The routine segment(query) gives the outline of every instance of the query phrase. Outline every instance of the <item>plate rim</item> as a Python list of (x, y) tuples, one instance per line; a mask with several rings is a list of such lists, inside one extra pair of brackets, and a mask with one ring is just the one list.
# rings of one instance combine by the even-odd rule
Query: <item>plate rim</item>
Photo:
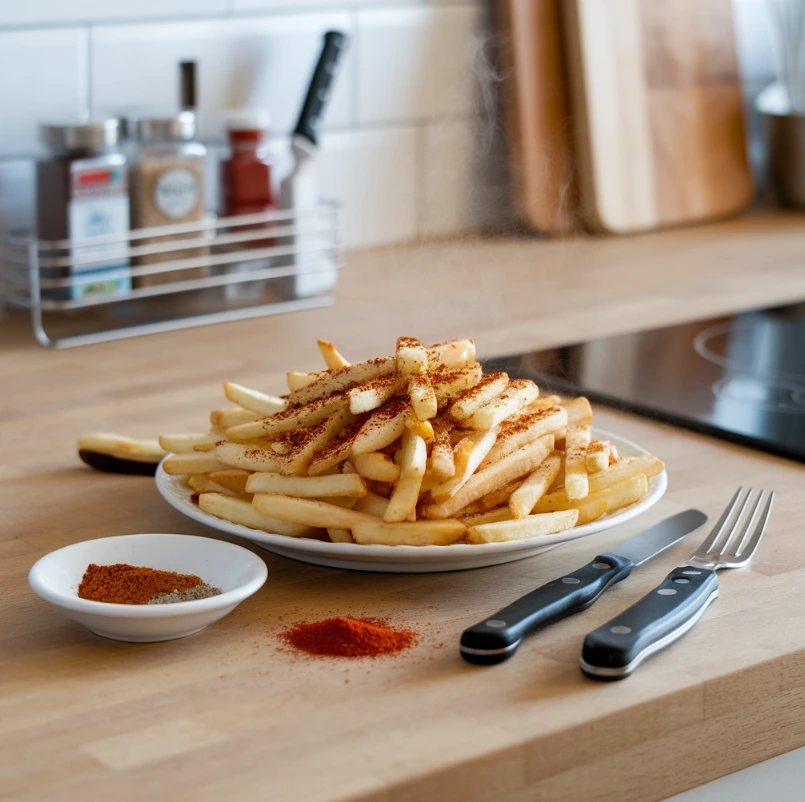
[[(410, 562), (426, 565), (441, 561), (473, 561), (487, 557), (491, 560), (522, 551), (526, 557), (529, 551), (549, 545), (558, 545), (601, 532), (632, 520), (656, 504), (666, 492), (668, 483), (667, 470), (650, 479), (649, 493), (639, 502), (629, 506), (611, 516), (605, 516), (583, 526), (551, 535), (502, 543), (472, 544), (459, 543), (446, 546), (429, 545), (421, 546), (342, 543), (329, 543), (315, 539), (295, 538), (254, 529), (218, 518), (202, 510), (189, 499), (193, 492), (190, 488), (181, 487), (181, 494), (177, 493), (179, 477), (168, 475), (163, 468), (164, 459), (158, 466), (155, 478), (157, 490), (169, 505), (187, 517), (218, 531), (243, 538), (270, 551), (272, 546), (326, 559), (351, 560), (362, 565)], [(620, 450), (638, 456), (650, 454), (646, 449), (629, 440), (611, 432), (593, 426), (593, 433), (599, 439), (613, 440)]]

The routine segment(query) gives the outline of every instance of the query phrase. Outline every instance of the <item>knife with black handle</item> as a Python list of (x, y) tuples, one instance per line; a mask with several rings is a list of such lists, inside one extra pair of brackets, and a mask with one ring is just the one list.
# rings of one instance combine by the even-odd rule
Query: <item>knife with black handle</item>
[(329, 97), (331, 87), (339, 58), (347, 45), (348, 39), (345, 34), (337, 31), (330, 31), (325, 34), (322, 50), (308, 89), (297, 124), (293, 132), (293, 136), (302, 136), (315, 146), (317, 143), (317, 127), (323, 108)]
[(550, 582), (525, 595), (494, 615), (465, 630), (460, 639), (460, 653), (467, 662), (483, 665), (502, 663), (513, 655), (525, 637), (547, 626), (588, 608), (609, 588), (626, 578), (635, 567), (660, 553), (703, 524), (707, 517), (697, 510), (690, 509), (667, 518), (625, 542), (612, 551), (599, 555), (582, 568)]

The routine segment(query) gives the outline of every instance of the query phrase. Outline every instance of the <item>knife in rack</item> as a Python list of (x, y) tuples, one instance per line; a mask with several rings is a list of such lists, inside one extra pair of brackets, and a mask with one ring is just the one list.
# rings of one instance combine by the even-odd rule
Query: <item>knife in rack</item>
[(318, 126), (326, 103), (329, 99), (339, 60), (348, 43), (347, 35), (338, 31), (329, 31), (324, 36), (321, 52), (306, 94), (296, 127), (293, 132), (291, 145), (294, 162), (291, 172), (282, 180), (280, 188), (280, 208), (293, 213), (290, 223), (293, 230), (290, 242), (294, 245), (290, 263), (296, 268), (295, 275), (283, 281), (284, 294), (291, 298), (301, 298), (319, 294), (331, 290), (336, 284), (337, 268), (327, 247), (331, 243), (322, 231), (322, 222), (319, 218), (319, 195), (315, 161), (318, 150)]
[(597, 556), (584, 567), (548, 583), (525, 595), (492, 616), (463, 631), (460, 642), (460, 653), (467, 662), (483, 665), (502, 663), (513, 655), (525, 637), (547, 626), (588, 608), (610, 587), (628, 577), (633, 569), (662, 552), (704, 524), (708, 518), (701, 511), (689, 509), (663, 520), (622, 543), (611, 551)]

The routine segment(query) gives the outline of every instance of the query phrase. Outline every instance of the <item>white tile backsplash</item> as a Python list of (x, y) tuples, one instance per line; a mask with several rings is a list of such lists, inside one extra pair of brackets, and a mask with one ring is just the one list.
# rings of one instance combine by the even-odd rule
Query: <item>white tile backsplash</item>
[[(91, 92), (94, 106), (99, 109), (121, 111), (134, 108), (171, 108), (177, 104), (179, 91), (179, 61), (197, 60), (201, 135), (208, 138), (220, 137), (223, 131), (222, 118), (227, 110), (246, 106), (268, 108), (272, 115), (272, 129), (279, 133), (289, 132), (295, 124), (309, 79), (318, 57), (324, 32), (334, 28), (353, 34), (352, 16), (345, 13), (313, 13), (302, 15), (284, 15), (220, 20), (98, 27), (92, 30)], [(341, 60), (332, 96), (323, 116), (323, 128), (347, 128), (352, 122), (355, 51), (349, 48)]]
[(486, 17), (484, 5), (469, 4), (453, 7), (402, 8), (362, 10), (358, 12), (358, 105), (360, 122), (370, 124), (441, 119), (466, 118), (472, 114), (475, 104), (476, 82), (473, 67), (477, 51), (486, 35), (483, 28)]
[(125, 0), (0, 0), (0, 25), (63, 24), (145, 18), (161, 18), (186, 15), (223, 14), (228, 10), (230, 0), (139, 0), (135, 3)]
[(323, 139), (322, 157), (319, 171), (322, 197), (339, 200), (343, 207), (341, 218), (343, 238), (348, 247), (360, 247), (413, 240), (417, 235), (417, 198), (416, 131), (412, 128), (372, 130), (327, 134)]
[(38, 121), (71, 120), (87, 112), (87, 32), (79, 27), (62, 29), (0, 32), (0, 106), (3, 110), (3, 119), (0, 125), (0, 156), (29, 153), (36, 150), (38, 143)]
[(419, 157), (421, 195), (418, 207), (419, 217), (419, 235), (428, 238), (454, 236), (481, 229), (498, 231), (510, 227), (513, 216), (504, 133), (495, 119), (479, 115), (470, 122), (434, 123), (420, 128)]
[[(346, 2), (342, 0), (232, 0), (234, 12), (262, 10), (299, 10), (303, 8), (318, 9), (342, 9), (346, 7), (367, 7), (424, 5), (434, 0), (350, 0)], [(468, 0), (459, 0), (464, 3)]]

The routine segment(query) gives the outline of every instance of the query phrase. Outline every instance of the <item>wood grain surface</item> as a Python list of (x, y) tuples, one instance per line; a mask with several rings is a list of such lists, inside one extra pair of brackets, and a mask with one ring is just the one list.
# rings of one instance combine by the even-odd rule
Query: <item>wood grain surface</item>
[(752, 189), (745, 151), (742, 96), (737, 62), (730, 0), (664, 0), (572, 0), (565, 5), (569, 74), (571, 78), (582, 216), (593, 230), (624, 233), (723, 216), (742, 208), (750, 201)]
[(566, 233), (579, 227), (577, 188), (575, 182), (569, 91), (566, 72), (559, 0), (501, 0), (500, 8), (505, 75), (506, 114), (512, 182), (516, 197), (516, 211), (530, 227), (545, 233)]
[[(270, 569), (265, 587), (226, 618), (185, 640), (149, 645), (116, 643), (95, 637), (28, 590), (26, 572), (46, 552), (79, 540), (147, 531), (219, 535), (182, 517), (160, 499), (150, 479), (97, 474), (79, 463), (73, 443), (79, 433), (100, 428), (140, 436), (204, 426), (207, 411), (220, 400), (224, 378), (279, 392), (285, 370), (320, 368), (315, 337), (331, 338), (349, 359), (389, 352), (400, 333), (435, 341), (470, 334), (484, 357), (805, 297), (801, 259), (805, 238), (800, 216), (778, 216), (609, 241), (474, 240), (351, 255), (332, 308), (59, 352), (47, 352), (35, 345), (24, 320), (0, 322), (1, 375), (0, 548), (0, 798), (42, 802), (58, 800), (243, 800), (403, 802), (423, 800), (658, 800), (805, 743), (805, 562), (803, 466), (644, 420), (597, 409), (597, 423), (645, 446), (667, 461), (670, 483), (667, 497), (641, 520), (531, 559), (492, 568), (440, 575), (387, 575), (338, 571), (286, 560), (258, 550)], [(694, 536), (643, 567), (590, 610), (527, 641), (513, 660), (493, 668), (472, 667), (458, 658), (457, 641), (461, 630), (526, 591), (579, 565), (661, 517), (693, 505), (715, 517), (738, 484), (763, 485), (779, 492), (771, 526), (752, 567), (724, 574), (720, 599), (690, 634), (621, 683), (601, 684), (583, 678), (577, 665), (582, 636), (641, 596), (690, 551)], [(275, 634), (293, 622), (338, 614), (383, 616), (421, 631), (418, 647), (398, 657), (372, 661), (307, 660), (279, 649)]]

